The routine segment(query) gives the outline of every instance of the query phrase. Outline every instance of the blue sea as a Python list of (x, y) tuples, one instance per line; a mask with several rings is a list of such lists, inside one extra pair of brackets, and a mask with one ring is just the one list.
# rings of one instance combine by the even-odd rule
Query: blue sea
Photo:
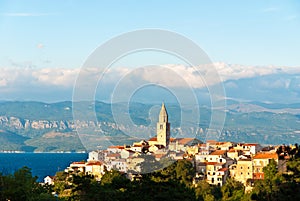
[(12, 173), (16, 170), (24, 166), (31, 168), (32, 174), (34, 176), (38, 176), (38, 182), (42, 182), (45, 176), (54, 176), (57, 171), (63, 171), (67, 167), (68, 167), (70, 163), (77, 161), (87, 160), (88, 154), (86, 153), (0, 153), (0, 170), (3, 174), (7, 174)]

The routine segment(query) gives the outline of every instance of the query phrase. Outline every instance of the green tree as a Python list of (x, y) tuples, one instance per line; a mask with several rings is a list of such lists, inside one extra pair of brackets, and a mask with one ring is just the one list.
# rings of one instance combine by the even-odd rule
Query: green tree
[(221, 198), (221, 194), (220, 189), (218, 186), (213, 186), (208, 184), (205, 180), (202, 180), (197, 183), (197, 187), (195, 189), (195, 194), (198, 201), (209, 201), (214, 200), (212, 201), (219, 200)]
[(281, 200), (282, 195), (281, 190), (281, 183), (282, 183), (284, 179), (281, 175), (277, 173), (277, 165), (276, 161), (272, 159), (267, 166), (263, 168), (264, 175), (264, 179), (262, 180), (257, 181), (253, 190), (251, 194), (251, 199), (254, 200), (265, 200), (269, 201), (274, 200)]
[(244, 196), (245, 187), (244, 186), (241, 182), (237, 181), (232, 178), (228, 178), (230, 179), (227, 179), (225, 184), (221, 187), (222, 196), (222, 200), (231, 201), (241, 201)]
[(46, 188), (38, 183), (37, 181), (37, 177), (33, 177), (31, 171), (31, 169), (27, 167), (24, 167), (14, 172), (14, 174), (5, 175), (5, 176), (1, 175), (0, 177), (1, 181), (0, 186), (1, 186), (0, 193), (1, 197), (0, 195), (1, 200), (18, 200), (27, 201), (50, 200), (55, 200), (55, 199), (51, 194), (50, 190), (47, 186)]
[(193, 178), (195, 175), (195, 169), (190, 161), (183, 159), (178, 161), (175, 168), (176, 174), (177, 179), (182, 182), (188, 186), (190, 186), (192, 183)]
[(126, 177), (125, 175), (116, 170), (109, 170), (111, 171), (106, 171), (102, 178), (101, 179), (101, 184), (104, 185), (110, 185), (114, 187), (115, 188), (121, 188), (125, 186), (130, 182)]

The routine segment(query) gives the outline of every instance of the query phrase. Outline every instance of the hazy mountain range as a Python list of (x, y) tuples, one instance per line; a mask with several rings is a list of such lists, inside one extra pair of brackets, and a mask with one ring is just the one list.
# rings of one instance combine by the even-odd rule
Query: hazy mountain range
[[(101, 102), (80, 102), (72, 104), (72, 102), (45, 103), (41, 102), (8, 102), (4, 101), (0, 103), (0, 150), (45, 151), (49, 152), (64, 151), (78, 151), (102, 148), (114, 144), (125, 144), (137, 140), (150, 137), (155, 135), (155, 131), (158, 113), (160, 108), (160, 104), (146, 104), (131, 102), (127, 110), (127, 104), (123, 103), (108, 104)], [(179, 106), (178, 104), (166, 103), (172, 130), (173, 137), (196, 137), (204, 141), (211, 133), (215, 134), (217, 140), (225, 141), (248, 142), (257, 142), (263, 144), (271, 144), (294, 143), (300, 140), (300, 104), (270, 104), (258, 102), (239, 102), (232, 100), (228, 100), (226, 108), (218, 108), (217, 112), (226, 112), (226, 120), (223, 130), (214, 130), (209, 128), (212, 112), (210, 108), (204, 105), (200, 107), (200, 118), (198, 126), (194, 124), (184, 115), (189, 115), (195, 106)], [(131, 127), (125, 123), (116, 122), (117, 118), (113, 115), (111, 107), (120, 114), (125, 114), (125, 110), (136, 127)], [(74, 118), (72, 106), (75, 106), (79, 115)]]

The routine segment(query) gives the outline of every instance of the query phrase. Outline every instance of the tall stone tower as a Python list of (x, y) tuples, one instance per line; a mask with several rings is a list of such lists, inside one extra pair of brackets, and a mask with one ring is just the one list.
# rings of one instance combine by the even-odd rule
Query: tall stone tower
[(159, 120), (157, 124), (157, 143), (165, 146), (166, 148), (169, 144), (170, 138), (170, 123), (168, 121), (168, 114), (165, 107), (164, 103), (163, 103), (161, 108), (159, 116)]

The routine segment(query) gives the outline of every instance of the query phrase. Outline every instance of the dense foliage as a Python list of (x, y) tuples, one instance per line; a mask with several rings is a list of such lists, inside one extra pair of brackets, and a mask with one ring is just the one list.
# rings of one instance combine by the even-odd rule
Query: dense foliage
[[(141, 175), (131, 181), (123, 174), (115, 170), (107, 171), (100, 181), (96, 181), (92, 176), (83, 174), (78, 172), (70, 175), (64, 172), (57, 172), (54, 186), (40, 185), (32, 175), (30, 169), (25, 167), (17, 171), (13, 174), (4, 175), (0, 174), (0, 201), (5, 200), (26, 200), (30, 201), (39, 200), (84, 201), (113, 201), (117, 200), (148, 201), (162, 200), (166, 201), (170, 200), (193, 201), (237, 201), (241, 200), (248, 201), (254, 200), (258, 201), (279, 200), (300, 200), (300, 159), (298, 149), (287, 163), (287, 167), (288, 171), (284, 173), (278, 173), (277, 169), (277, 165), (275, 161), (270, 161), (269, 165), (264, 168), (264, 179), (255, 181), (251, 191), (246, 191), (243, 184), (231, 178), (227, 180), (226, 184), (221, 187), (209, 185), (206, 181), (193, 182), (193, 178), (195, 171), (192, 163), (188, 160), (179, 160), (166, 167), (161, 170)], [(58, 197), (53, 196), (53, 192), (57, 193)]]
[(0, 174), (0, 201), (5, 201), (9, 200), (14, 201), (48, 201), (55, 200), (55, 198), (52, 194), (51, 186), (46, 185), (42, 185), (37, 182), (37, 177), (32, 177), (31, 170), (27, 167), (23, 167), (15, 172), (14, 174), (8, 174), (6, 175)]

